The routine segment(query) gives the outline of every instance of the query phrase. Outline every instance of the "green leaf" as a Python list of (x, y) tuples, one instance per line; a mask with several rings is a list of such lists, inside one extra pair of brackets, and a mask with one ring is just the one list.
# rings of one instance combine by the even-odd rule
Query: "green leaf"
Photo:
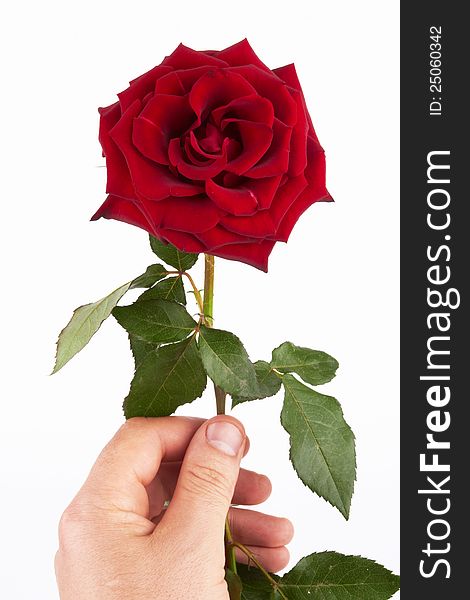
[(230, 600), (241, 600), (242, 584), (240, 577), (235, 573), (231, 570), (227, 568), (225, 571), (225, 579), (227, 583), (228, 591)]
[(145, 273), (131, 281), (122, 285), (107, 296), (95, 302), (81, 306), (75, 310), (69, 322), (59, 335), (58, 339), (55, 365), (52, 374), (57, 372), (74, 356), (84, 348), (103, 323), (109, 316), (119, 301), (129, 289), (141, 287), (149, 287), (165, 276), (167, 272), (163, 265), (156, 264), (148, 267)]
[(155, 264), (149, 266), (143, 274), (133, 280), (130, 285), (130, 289), (139, 288), (148, 288), (155, 284), (158, 281), (162, 279), (167, 275), (167, 271), (165, 267), (160, 264)]
[(329, 596), (339, 600), (388, 600), (399, 588), (399, 578), (374, 561), (357, 556), (347, 556), (333, 552), (323, 552), (305, 557), (289, 572), (281, 578), (280, 587), (288, 596), (290, 600), (303, 600), (309, 598), (324, 598)]
[(324, 352), (302, 347), (296, 346), (290, 342), (285, 342), (272, 351), (272, 356), (271, 367), (283, 373), (289, 373), (293, 372), (299, 375), (304, 381), (313, 385), (319, 385), (331, 381), (334, 377), (339, 365), (337, 361), (332, 357)]
[(339, 509), (342, 514), (348, 519), (356, 472), (355, 448), (354, 435), (345, 420), (339, 403), (335, 398), (321, 394), (303, 384), (290, 375), (284, 375), (283, 381), (285, 396), (281, 417), (282, 424), (290, 436), (290, 458), (299, 477), (308, 487)]
[(275, 374), (272, 369), (270, 364), (261, 360), (254, 363), (254, 366), (258, 384), (259, 391), (255, 398), (251, 397), (251, 398), (236, 396), (232, 397), (232, 408), (241, 403), (252, 400), (265, 398), (276, 395), (281, 386), (281, 380), (280, 376)]
[[(241, 600), (277, 600), (283, 598), (274, 589), (272, 585), (257, 567), (253, 566), (246, 566), (242, 564), (237, 564), (238, 574), (242, 582), (242, 589)], [(280, 578), (276, 574), (271, 574), (272, 579), (277, 582)]]
[(241, 341), (232, 333), (225, 331), (201, 326), (199, 338), (199, 345), (201, 356), (206, 372), (215, 384), (228, 394), (246, 397), (255, 397), (258, 393), (258, 387), (255, 370)]
[(167, 416), (172, 414), (178, 406), (191, 402), (202, 395), (205, 388), (207, 379), (196, 344), (195, 335), (177, 343), (163, 346), (150, 352), (138, 366), (132, 382), (129, 394), (124, 402), (124, 411), (126, 418), (138, 416), (151, 417)]
[(153, 344), (145, 341), (131, 334), (128, 335), (132, 353), (134, 358), (135, 368), (137, 368), (143, 361), (146, 356), (151, 352), (156, 350), (160, 346), (157, 344)]
[(150, 343), (168, 343), (182, 340), (188, 336), (195, 328), (197, 324), (182, 305), (175, 302), (160, 299), (156, 300), (138, 301), (129, 306), (117, 307), (113, 310), (113, 315), (122, 327), (132, 334)]
[(114, 308), (122, 297), (130, 288), (131, 282), (128, 282), (115, 290), (110, 294), (94, 303), (87, 304), (80, 307), (75, 310), (72, 317), (69, 322), (59, 335), (57, 346), (56, 359), (53, 374), (57, 372), (75, 355), (86, 346), (92, 337), (98, 330), (105, 319), (108, 318)]
[(400, 585), (399, 578), (384, 567), (371, 560), (356, 556), (348, 556), (333, 552), (324, 552), (316, 554), (312, 554), (300, 560), (294, 568), (282, 577), (273, 576), (276, 582), (277, 592), (257, 569), (240, 565), (239, 572), (243, 585), (242, 600), (271, 600), (285, 598), (292, 600), (389, 600), (398, 590)]
[(186, 305), (186, 299), (184, 287), (181, 276), (167, 278), (160, 281), (153, 287), (147, 290), (139, 296), (138, 300), (162, 299), (177, 302)]
[(161, 259), (166, 263), (172, 266), (180, 272), (188, 271), (196, 262), (198, 258), (198, 254), (182, 252), (170, 243), (166, 244), (162, 242), (154, 236), (150, 235), (150, 243), (152, 251)]

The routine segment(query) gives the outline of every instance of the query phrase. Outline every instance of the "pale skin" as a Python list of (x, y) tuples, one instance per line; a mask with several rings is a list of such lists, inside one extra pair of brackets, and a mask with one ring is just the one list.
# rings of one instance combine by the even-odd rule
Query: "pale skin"
[[(293, 529), (290, 521), (247, 509), (229, 507), (231, 503), (239, 505), (256, 505), (264, 501), (272, 490), (267, 477), (240, 468), (240, 462), (250, 446), (242, 424), (230, 416), (222, 415), (208, 421), (183, 417), (169, 417), (154, 419), (134, 418), (126, 422), (100, 454), (86, 482), (63, 514), (59, 529), (59, 545), (55, 565), (61, 600), (188, 600), (229, 600), (224, 574), (225, 558), (224, 529), (228, 512), (234, 539), (247, 547), (267, 571), (275, 572), (287, 566), (289, 555), (285, 545), (292, 539)], [(247, 557), (237, 549), (237, 560), (247, 563)]]

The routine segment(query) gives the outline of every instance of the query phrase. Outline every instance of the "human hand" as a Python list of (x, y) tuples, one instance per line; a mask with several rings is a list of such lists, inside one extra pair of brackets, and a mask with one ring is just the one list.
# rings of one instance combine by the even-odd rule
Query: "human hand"
[[(61, 600), (188, 600), (228, 600), (229, 596), (224, 578), (225, 553), (224, 540), (225, 519), (228, 512), (234, 539), (247, 546), (266, 569), (274, 573), (287, 565), (289, 555), (285, 545), (292, 537), (292, 526), (289, 521), (249, 510), (230, 508), (230, 504), (253, 505), (263, 502), (270, 495), (271, 485), (266, 477), (240, 468), (240, 462), (249, 446), (243, 427), (236, 419), (223, 415), (207, 421), (187, 417), (134, 418), (127, 421), (101, 453), (87, 480), (62, 517), (59, 529), (59, 549), (56, 556), (56, 571)], [(237, 560), (247, 562), (246, 557), (237, 551)], [(165, 501), (172, 499), (168, 507), (164, 509)]]

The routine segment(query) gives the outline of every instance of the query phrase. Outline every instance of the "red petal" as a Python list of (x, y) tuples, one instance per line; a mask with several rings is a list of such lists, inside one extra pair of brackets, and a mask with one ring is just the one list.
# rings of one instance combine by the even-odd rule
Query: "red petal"
[(142, 111), (141, 116), (151, 121), (163, 131), (169, 140), (169, 138), (178, 136), (185, 132), (194, 121), (196, 117), (189, 104), (187, 96), (182, 96), (163, 94), (156, 94), (148, 103)]
[(273, 237), (278, 241), (286, 241), (283, 237), (279, 235), (279, 228), (284, 217), (301, 193), (307, 187), (308, 183), (304, 173), (294, 178), (288, 179), (279, 189), (273, 201), (270, 209), (270, 213), (276, 228), (276, 235)]
[(307, 135), (309, 127), (307, 122), (304, 103), (300, 93), (294, 90), (293, 89), (292, 94), (297, 104), (297, 121), (292, 132), (290, 147), (290, 153), (288, 174), (293, 177), (299, 175), (305, 170), (307, 163)]
[(170, 198), (157, 202), (149, 203), (145, 206), (152, 210), (152, 215), (161, 228), (182, 231), (188, 233), (199, 233), (212, 228), (219, 222), (222, 213), (207, 197), (203, 196), (189, 198)]
[(185, 182), (172, 175), (166, 167), (150, 162), (137, 151), (132, 142), (132, 127), (134, 119), (140, 112), (140, 101), (136, 100), (122, 116), (120, 120), (109, 133), (111, 137), (125, 156), (136, 192), (151, 200), (160, 200), (169, 196), (189, 196), (201, 193), (201, 188), (194, 184)]
[(105, 129), (108, 131), (115, 125), (121, 116), (122, 111), (119, 102), (115, 102), (107, 107), (101, 107), (98, 109), (101, 119), (101, 125), (105, 126)]
[(137, 99), (142, 100), (149, 92), (153, 92), (156, 81), (171, 70), (170, 68), (166, 66), (158, 65), (139, 77), (130, 82), (129, 87), (118, 95), (121, 104), (122, 112), (123, 112)]
[(223, 50), (216, 53), (217, 58), (225, 60), (230, 66), (236, 66), (252, 64), (263, 70), (264, 70), (270, 73), (271, 71), (258, 57), (246, 39), (243, 40)]
[(155, 93), (159, 93), (177, 95), (184, 95), (188, 93), (194, 84), (201, 76), (214, 68), (213, 66), (202, 66), (200, 67), (190, 68), (173, 71), (162, 77), (156, 82)]
[(256, 90), (240, 75), (225, 69), (212, 70), (201, 76), (193, 86), (189, 94), (189, 101), (192, 108), (199, 118), (198, 125), (203, 120), (209, 111), (214, 108), (227, 103), (236, 98), (256, 93)]
[(279, 240), (287, 242), (294, 227), (303, 212), (313, 204), (318, 201), (324, 201), (328, 202), (332, 201), (331, 195), (317, 200), (316, 200), (309, 196), (309, 188), (307, 188), (295, 202), (286, 214), (278, 230), (278, 234)]
[(296, 104), (284, 83), (273, 73), (268, 73), (253, 65), (246, 65), (248, 66), (232, 67), (228, 71), (239, 74), (253, 85), (259, 95), (269, 99), (273, 105), (276, 117), (283, 121), (287, 126), (293, 126), (296, 121)]
[(205, 232), (200, 232), (197, 236), (205, 246), (211, 250), (221, 247), (228, 244), (241, 243), (241, 244), (248, 243), (258, 242), (258, 240), (233, 233), (229, 231), (220, 225), (216, 225), (215, 227)]
[(138, 117), (134, 119), (133, 128), (133, 135), (132, 139), (135, 146), (143, 155), (152, 160), (163, 165), (169, 165), (168, 154), (168, 143), (165, 135), (157, 125), (142, 117)]
[(248, 189), (243, 187), (237, 188), (229, 188), (221, 186), (216, 183), (211, 179), (206, 181), (206, 192), (209, 198), (218, 206), (223, 210), (233, 215), (251, 215), (257, 210), (258, 204), (257, 199), (254, 193)]
[(157, 80), (155, 87), (155, 94), (163, 94), (183, 96), (185, 93), (185, 91), (181, 81), (176, 71), (172, 71), (168, 73), (168, 74)]
[(172, 244), (182, 251), (196, 253), (205, 252), (205, 247), (197, 238), (190, 234), (178, 231), (161, 229), (159, 231), (158, 237)]
[[(200, 155), (191, 144), (190, 138), (186, 137), (184, 141), (184, 151), (189, 162), (195, 165), (204, 166), (208, 165), (208, 159)], [(214, 157), (212, 154), (212, 160)]]
[(314, 203), (320, 201), (333, 201), (325, 186), (325, 161), (324, 152), (316, 150), (316, 146), (314, 140), (309, 140), (309, 162), (306, 173), (309, 184), (287, 211), (280, 224), (277, 236), (281, 241), (287, 241), (295, 224), (304, 211)]
[(273, 139), (269, 148), (261, 160), (245, 173), (246, 176), (258, 179), (259, 178), (277, 176), (286, 173), (289, 165), (290, 142), (292, 133), (292, 128), (287, 126), (282, 122), (275, 118), (273, 126)]
[(305, 173), (309, 185), (314, 185), (318, 190), (320, 196), (329, 195), (326, 189), (326, 173), (325, 154), (323, 149), (319, 149), (316, 140), (309, 137), (307, 140), (307, 160), (308, 158), (307, 166)]
[(173, 67), (173, 69), (187, 69), (207, 65), (218, 67), (223, 67), (228, 66), (226, 62), (215, 57), (200, 51), (196, 51), (182, 44), (180, 44), (170, 56), (166, 57), (162, 63), (162, 65)]
[(164, 165), (169, 165), (168, 152), (169, 139), (184, 132), (190, 125), (195, 117), (189, 105), (187, 97), (160, 94), (156, 94), (145, 107), (138, 118), (134, 120), (133, 131), (133, 142), (142, 154), (152, 160)]
[(222, 150), (222, 154), (212, 161), (208, 161), (206, 165), (199, 165), (187, 162), (181, 148), (181, 143), (179, 138), (173, 138), (169, 144), (169, 160), (184, 177), (198, 181), (204, 181), (219, 174), (224, 168), (227, 162), (227, 148), (228, 140), (224, 141), (224, 146)]
[(135, 198), (135, 192), (127, 164), (122, 152), (111, 138), (109, 132), (119, 120), (121, 116), (121, 111), (119, 103), (118, 102), (106, 108), (99, 109), (100, 115), (100, 121), (99, 140), (103, 149), (103, 153), (106, 158), (107, 172), (107, 180), (106, 193), (113, 194), (123, 197), (130, 198)]
[[(318, 150), (316, 141), (308, 137), (307, 149), (308, 163), (304, 175), (291, 179), (281, 188), (273, 204), (273, 217), (279, 224), (276, 239), (280, 241), (287, 241), (295, 224), (303, 212), (316, 201), (333, 201), (325, 186), (325, 158), (323, 150)], [(296, 190), (302, 186), (304, 181), (308, 183), (298, 195)], [(290, 202), (289, 198), (294, 198), (294, 202)]]
[(267, 273), (268, 267), (268, 258), (275, 244), (275, 241), (264, 240), (259, 243), (236, 244), (232, 244), (224, 246), (219, 249), (211, 250), (210, 253), (216, 256), (245, 263), (261, 270)]
[[(191, 147), (201, 156), (209, 159), (213, 159), (220, 155), (221, 149), (218, 143), (217, 139), (220, 135), (214, 127), (215, 132), (211, 135), (210, 133), (203, 141), (205, 142), (205, 147), (208, 148), (209, 146), (209, 151), (203, 148), (200, 142), (196, 137), (194, 130), (190, 130), (189, 142)], [(209, 128), (210, 124), (208, 122), (207, 127)]]
[(220, 126), (221, 119), (233, 117), (261, 123), (272, 127), (274, 119), (274, 110), (271, 102), (267, 99), (257, 95), (253, 94), (252, 95), (236, 98), (227, 104), (216, 109), (211, 114), (212, 118), (216, 124)]
[[(318, 142), (318, 139), (315, 132), (311, 118), (306, 105), (305, 99), (297, 73), (294, 64), (290, 64), (273, 70), (273, 72), (295, 90), (300, 92), (304, 109), (309, 127), (309, 136)], [(318, 144), (319, 149), (323, 148)]]
[(222, 218), (220, 222), (228, 230), (241, 235), (257, 238), (266, 238), (275, 235), (277, 227), (272, 218), (269, 211), (260, 211), (251, 216), (227, 216)]
[(253, 193), (257, 200), (259, 209), (267, 209), (269, 208), (278, 189), (282, 175), (273, 177), (269, 177), (261, 179), (246, 180), (242, 185)]
[(280, 67), (279, 67), (272, 70), (279, 78), (291, 87), (298, 91), (302, 91), (300, 83), (295, 67), (293, 63)]
[(105, 201), (98, 210), (91, 218), (91, 220), (96, 220), (100, 218), (113, 219), (121, 221), (141, 228), (154, 235), (156, 230), (151, 220), (147, 217), (145, 212), (141, 207), (139, 201), (131, 201), (115, 196), (109, 195)]
[(225, 119), (221, 122), (223, 130), (229, 125), (233, 124), (236, 128), (240, 136), (242, 147), (241, 153), (235, 158), (229, 161), (227, 165), (227, 170), (238, 175), (242, 175), (257, 163), (266, 153), (271, 144), (273, 137), (273, 130), (268, 126), (260, 123), (256, 123), (239, 119)]

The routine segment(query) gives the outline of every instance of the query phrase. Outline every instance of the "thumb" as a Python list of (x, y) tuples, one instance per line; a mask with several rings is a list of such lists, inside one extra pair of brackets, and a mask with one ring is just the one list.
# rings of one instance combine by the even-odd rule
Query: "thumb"
[(231, 502), (239, 473), (241, 459), (244, 454), (247, 438), (242, 424), (231, 416), (221, 415), (206, 422), (198, 429), (186, 451), (173, 497), (162, 521), (177, 527), (187, 536), (192, 531), (198, 536), (204, 530), (204, 537), (209, 543), (223, 541), (223, 536), (225, 521)]

